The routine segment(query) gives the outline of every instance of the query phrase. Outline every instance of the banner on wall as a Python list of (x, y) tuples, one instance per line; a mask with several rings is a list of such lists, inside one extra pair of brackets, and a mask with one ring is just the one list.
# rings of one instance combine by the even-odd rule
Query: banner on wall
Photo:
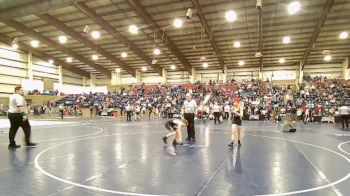
[(47, 78), (43, 78), (44, 85), (44, 89), (47, 91), (53, 91), (54, 89), (54, 80), (52, 79)]
[(44, 90), (44, 85), (43, 81), (39, 80), (22, 79), (21, 81), (21, 85), (24, 90), (28, 92), (29, 91), (38, 90), (39, 92), (43, 92)]
[(102, 93), (107, 94), (108, 92), (107, 86), (90, 87), (86, 87), (74, 85), (69, 85), (65, 84), (61, 85), (58, 83), (54, 83), (54, 90), (58, 90), (60, 92), (66, 94), (74, 94), (91, 93), (89, 92), (96, 93)]

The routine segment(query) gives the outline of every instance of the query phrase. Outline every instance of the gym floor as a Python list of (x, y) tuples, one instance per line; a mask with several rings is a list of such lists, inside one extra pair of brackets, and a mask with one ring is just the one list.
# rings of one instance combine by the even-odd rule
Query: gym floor
[[(244, 121), (242, 147), (230, 149), (226, 146), (230, 141), (230, 124), (226, 121), (220, 125), (215, 125), (211, 122), (196, 122), (196, 143), (175, 147), (163, 144), (161, 137), (168, 133), (164, 127), (165, 120), (142, 121), (128, 123), (120, 120), (100, 118), (89, 120), (80, 120), (76, 119), (32, 121), (32, 139), (40, 144), (35, 148), (22, 147), (16, 150), (8, 150), (8, 131), (6, 118), (0, 120), (0, 182), (0, 195), (146, 195), (233, 195), (238, 196), (261, 195), (342, 195), (350, 195), (350, 132), (341, 130), (338, 125), (318, 124), (297, 124), (297, 133), (281, 133), (276, 125), (264, 122)], [(16, 140), (19, 145), (23, 142), (23, 132), (19, 129)], [(183, 134), (184, 139), (187, 134), (185, 128)]]

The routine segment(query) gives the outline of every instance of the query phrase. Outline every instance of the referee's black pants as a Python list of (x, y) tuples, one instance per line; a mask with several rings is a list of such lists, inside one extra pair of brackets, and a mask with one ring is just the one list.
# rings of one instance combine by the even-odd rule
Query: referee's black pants
[(195, 134), (194, 119), (194, 113), (186, 113), (185, 112), (184, 117), (188, 122), (187, 130), (188, 138), (189, 139), (193, 138), (194, 140), (195, 138)]
[(346, 124), (346, 128), (349, 128), (348, 123), (348, 115), (341, 115), (342, 125), (343, 130), (345, 128), (345, 124)]
[(214, 121), (215, 125), (217, 120), (220, 125), (220, 112), (215, 112), (213, 113), (214, 115)]
[(224, 115), (224, 119), (229, 119), (229, 112), (225, 112)]
[(131, 121), (132, 111), (127, 111), (127, 121)]
[(9, 136), (10, 146), (12, 146), (16, 145), (15, 138), (18, 129), (20, 126), (23, 130), (25, 135), (25, 140), (26, 144), (28, 144), (30, 143), (31, 127), (29, 123), (28, 119), (25, 121), (23, 121), (23, 117), (21, 113), (8, 113), (8, 119), (9, 117), (11, 128), (10, 126)]

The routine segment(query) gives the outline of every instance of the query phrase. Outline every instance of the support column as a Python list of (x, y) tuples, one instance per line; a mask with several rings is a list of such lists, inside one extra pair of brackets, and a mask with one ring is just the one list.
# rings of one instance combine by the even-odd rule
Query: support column
[(61, 65), (59, 65), (58, 68), (58, 72), (59, 76), (58, 81), (59, 79), (59, 85), (62, 86), (63, 84), (63, 69)]
[(227, 83), (227, 67), (225, 64), (224, 68), (223, 79), (223, 84)]
[(117, 85), (117, 73), (113, 71), (111, 73), (111, 85), (113, 86)]
[(28, 58), (27, 71), (27, 75), (28, 79), (33, 80), (33, 65), (32, 58), (32, 54), (30, 51), (28, 54)]
[(259, 71), (259, 77), (258, 75), (259, 80), (263, 80), (263, 72), (261, 71)]
[(299, 84), (303, 83), (303, 71), (302, 66), (303, 68), (302, 63), (303, 62), (300, 62), (299, 69), (299, 80), (298, 82)]
[(141, 71), (137, 70), (136, 71), (136, 83), (139, 84), (142, 82), (141, 79)]
[(83, 82), (83, 87), (86, 87), (86, 77), (84, 77), (82, 78)]
[(167, 73), (166, 69), (162, 68), (162, 83), (167, 83)]
[(197, 74), (197, 78), (194, 78), (194, 83), (197, 79), (197, 81), (202, 81), (202, 74)]
[(347, 57), (342, 63), (342, 78), (346, 80), (349, 80), (350, 73), (349, 66), (350, 60), (349, 62), (350, 58), (350, 57)]
[(190, 83), (194, 83), (195, 81), (195, 76), (196, 72), (195, 74), (195, 69), (193, 66), (191, 69), (192, 74), (190, 76)]
[(122, 77), (120, 72), (118, 73), (116, 73), (116, 79), (117, 85), (122, 85)]
[(95, 75), (91, 73), (90, 76), (90, 87), (95, 87), (96, 85), (96, 75)]
[(115, 86), (116, 85), (121, 85), (121, 73), (119, 73), (112, 71), (111, 74), (112, 78), (111, 79), (111, 85)]

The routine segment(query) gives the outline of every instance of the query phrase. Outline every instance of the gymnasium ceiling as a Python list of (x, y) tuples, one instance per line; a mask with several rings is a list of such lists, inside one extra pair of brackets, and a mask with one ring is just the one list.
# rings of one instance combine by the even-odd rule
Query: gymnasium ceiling
[[(256, 0), (97, 0), (0, 0), (0, 41), (10, 44), (14, 38), (18, 38), (19, 48), (30, 50), (36, 55), (47, 60), (52, 59), (57, 63), (64, 64), (64, 68), (87, 75), (93, 73), (110, 77), (110, 71), (120, 68), (123, 75), (135, 75), (135, 71), (145, 67), (148, 73), (162, 74), (162, 68), (172, 72), (171, 65), (176, 65), (176, 71), (184, 71), (191, 72), (192, 66), (196, 69), (222, 70), (225, 64), (227, 68), (248, 67), (260, 67), (260, 59), (255, 57), (255, 53), (259, 51), (259, 11), (256, 7)], [(349, 39), (339, 39), (340, 32), (350, 31), (350, 0), (299, 0), (301, 7), (300, 11), (292, 15), (288, 14), (287, 7), (293, 0), (262, 0), (262, 63), (264, 67), (280, 67), (279, 58), (285, 58), (285, 65), (297, 65), (301, 62), (306, 67), (313, 64), (330, 63), (324, 61), (323, 50), (331, 50), (332, 63), (341, 63), (350, 53)], [(236, 11), (237, 19), (233, 22), (228, 22), (225, 18), (225, 14), (229, 10)], [(172, 23), (175, 18), (182, 19), (184, 23), (181, 28), (175, 28)], [(128, 31), (129, 25), (136, 25), (139, 29), (137, 36)], [(65, 34), (68, 38), (67, 44), (60, 44), (57, 38)], [(101, 32), (100, 39), (93, 39), (90, 34), (94, 30)], [(39, 40), (39, 47), (33, 49), (29, 42), (34, 39)], [(186, 19), (187, 8), (193, 8), (193, 14), (191, 19)], [(284, 36), (290, 36), (292, 41), (288, 44), (284, 44), (282, 40)], [(161, 49), (161, 55), (154, 55), (152, 50), (157, 47)], [(239, 41), (241, 46), (236, 49), (233, 45), (233, 41)], [(66, 63), (67, 56), (73, 57), (73, 62)], [(100, 59), (94, 60), (90, 57), (96, 53)], [(89, 33), (82, 32), (87, 24), (89, 28)], [(127, 52), (127, 58), (121, 57), (121, 52)], [(241, 60), (245, 61), (244, 66), (237, 64)], [(208, 68), (203, 68), (203, 63), (208, 63)], [(151, 64), (154, 59), (158, 60), (156, 64)]]

